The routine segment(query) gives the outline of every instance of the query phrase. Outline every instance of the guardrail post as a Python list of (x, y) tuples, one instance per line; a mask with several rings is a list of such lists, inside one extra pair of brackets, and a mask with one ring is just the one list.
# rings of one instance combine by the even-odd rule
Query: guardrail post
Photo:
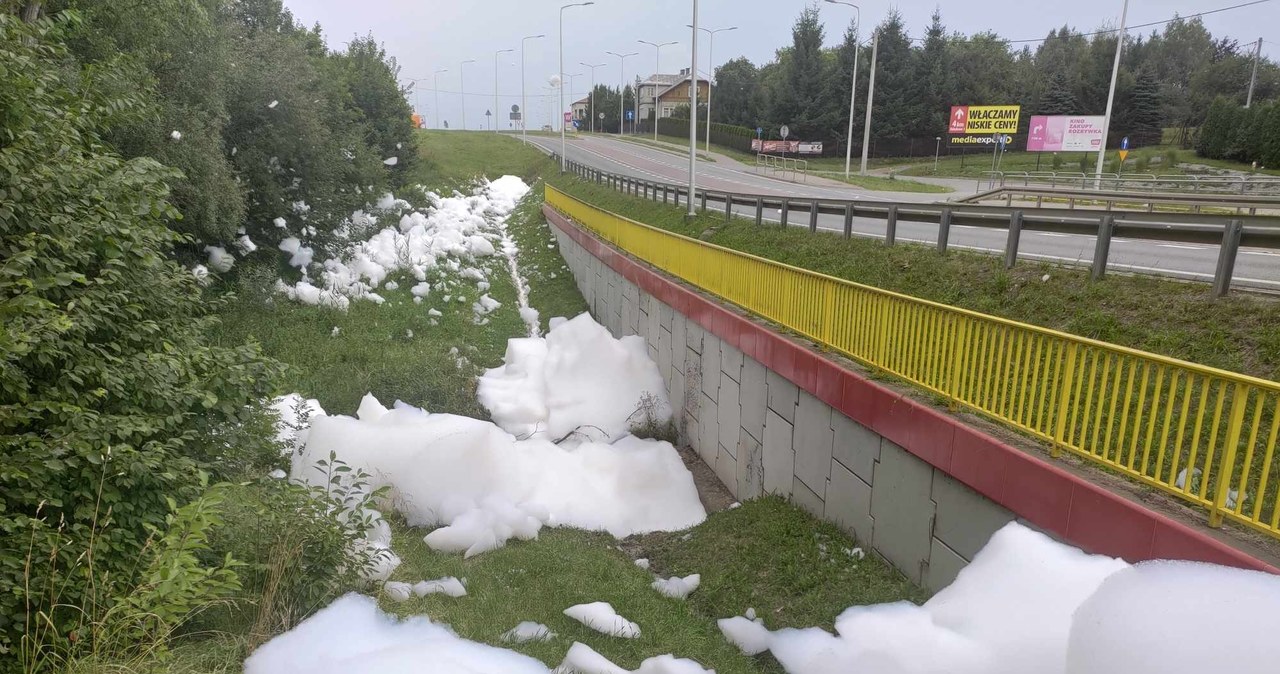
[(897, 216), (897, 204), (890, 204), (887, 211), (885, 245), (890, 246), (894, 245), (896, 240)]
[(939, 254), (945, 254), (947, 250), (952, 217), (952, 212), (950, 208), (943, 208), (940, 217), (939, 230), (937, 247)]
[(707, 209), (707, 194), (705, 190), (701, 194), (701, 201), (700, 199), (701, 208), (700, 210), (705, 213)]
[(763, 215), (763, 197), (757, 196), (755, 202), (755, 224), (757, 227), (762, 225)]
[(815, 199), (810, 202), (810, 206), (809, 229), (810, 233), (815, 233), (817, 230), (818, 212), (819, 202)]
[(732, 216), (733, 194), (725, 194), (724, 201), (724, 207), (725, 223), (728, 224)]
[(849, 239), (852, 234), (852, 222), (854, 213), (852, 204), (846, 202), (844, 209), (844, 217), (843, 238)]
[(1100, 218), (1091, 273), (1091, 280), (1099, 280), (1105, 275), (1109, 254), (1110, 245), (1114, 228), (1114, 216), (1109, 214)]
[(667, 204), (669, 200), (669, 190), (665, 183), (662, 187), (663, 201), (664, 204)]
[(1215, 297), (1224, 297), (1229, 291), (1242, 234), (1242, 220), (1231, 220), (1225, 227), (1215, 275), (1213, 292)]
[(1015, 266), (1020, 239), (1020, 235), (1022, 226), (1023, 214), (1021, 210), (1015, 210), (1010, 213), (1009, 230), (1006, 251), (1005, 268), (1011, 268)]
[(780, 218), (780, 225), (785, 228), (787, 224), (789, 212), (789, 201), (785, 197), (781, 199)]

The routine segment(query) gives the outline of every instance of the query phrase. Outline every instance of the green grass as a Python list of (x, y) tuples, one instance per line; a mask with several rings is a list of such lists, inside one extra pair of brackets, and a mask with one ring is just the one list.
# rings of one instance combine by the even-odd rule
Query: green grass
[(568, 177), (556, 177), (554, 183), (590, 203), (664, 229), (703, 238), (709, 242), (868, 285), (1007, 318), (1273, 380), (1280, 377), (1280, 303), (1270, 297), (1237, 293), (1214, 301), (1206, 284), (1180, 282), (1149, 276), (1111, 274), (1096, 283), (1089, 280), (1087, 268), (1021, 260), (1013, 270), (1004, 270), (1002, 257), (954, 249), (943, 257), (928, 245), (904, 244), (886, 248), (879, 240), (857, 237), (845, 240), (837, 234), (822, 232), (812, 236), (803, 228), (756, 227), (751, 220), (736, 217), (726, 225), (722, 214), (703, 214), (686, 223), (683, 208), (647, 201)]
[[(403, 560), (392, 579), (412, 582), (446, 576), (466, 577), (469, 595), (457, 599), (433, 595), (397, 604), (383, 599), (383, 609), (403, 615), (426, 614), (453, 627), (462, 637), (513, 648), (555, 667), (574, 640), (585, 643), (626, 669), (635, 669), (644, 658), (667, 653), (692, 659), (723, 674), (782, 671), (769, 655), (753, 659), (742, 655), (721, 636), (714, 620), (741, 614), (754, 606), (769, 627), (831, 625), (838, 612), (851, 605), (903, 599), (923, 600), (927, 595), (886, 564), (870, 556), (860, 561), (843, 552), (857, 544), (838, 530), (778, 498), (764, 498), (710, 516), (706, 522), (685, 532), (646, 535), (619, 542), (604, 534), (564, 529), (544, 529), (537, 541), (509, 543), (506, 547), (464, 561), (460, 555), (435, 553), (422, 542), (423, 531), (397, 525), (393, 546)], [(604, 636), (562, 615), (570, 605), (606, 600), (623, 616), (640, 624), (641, 637), (632, 641)], [(684, 601), (665, 598), (650, 587), (654, 573), (635, 566), (632, 556), (647, 556), (660, 575), (700, 573), (703, 584)], [(549, 642), (510, 646), (499, 641), (500, 635), (524, 619), (543, 623), (559, 636)]]
[(419, 130), (417, 139), (421, 160), (410, 180), (437, 190), (464, 189), (480, 176), (495, 179), (505, 174), (517, 175), (531, 183), (534, 178), (544, 173), (555, 164), (544, 154), (522, 143), (518, 135), (508, 134), (430, 130)]
[(924, 193), (950, 193), (955, 191), (951, 188), (946, 186), (895, 177), (863, 176), (851, 173), (847, 178), (842, 172), (823, 171), (811, 173), (823, 178), (844, 182), (858, 186), (868, 190), (877, 191)]
[[(646, 136), (610, 136), (612, 137), (627, 142), (643, 145), (667, 152), (676, 155), (688, 157), (688, 148), (687, 143), (682, 146), (676, 143), (665, 140), (655, 140)], [(702, 151), (697, 151), (697, 157), (701, 161), (715, 162), (714, 158)], [(697, 145), (703, 147), (702, 142)]]

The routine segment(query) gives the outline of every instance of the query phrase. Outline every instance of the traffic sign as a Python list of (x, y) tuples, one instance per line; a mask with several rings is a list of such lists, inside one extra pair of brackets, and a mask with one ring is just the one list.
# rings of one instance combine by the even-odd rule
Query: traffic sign
[(1120, 148), (1122, 150), (1129, 150), (1129, 137), (1126, 136), (1122, 138)]
[(602, 112), (598, 114), (598, 119), (603, 120), (605, 117), (605, 113)]
[(563, 121), (566, 123), (570, 123), (573, 118), (572, 112), (564, 112), (563, 115)]
[(629, 110), (625, 111), (625, 117), (627, 121), (633, 121), (634, 119), (634, 111), (632, 110)]
[(514, 113), (519, 113), (520, 109), (519, 105), (515, 104), (514, 103), (511, 107), (511, 112)]
[(758, 138), (762, 138), (763, 132), (763, 128), (761, 127), (757, 127), (756, 131), (757, 135)]
[(782, 125), (779, 131), (781, 138), (785, 140), (789, 135), (789, 127), (786, 125)]

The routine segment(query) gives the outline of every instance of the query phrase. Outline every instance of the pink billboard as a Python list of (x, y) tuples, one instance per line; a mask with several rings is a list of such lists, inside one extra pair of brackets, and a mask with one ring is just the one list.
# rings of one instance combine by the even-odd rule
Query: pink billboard
[(1101, 147), (1105, 120), (1104, 116), (1032, 116), (1029, 125), (1027, 151), (1096, 151)]

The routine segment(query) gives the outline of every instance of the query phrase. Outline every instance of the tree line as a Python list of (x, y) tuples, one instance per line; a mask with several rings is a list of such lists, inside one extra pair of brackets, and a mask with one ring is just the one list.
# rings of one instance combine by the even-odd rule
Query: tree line
[[(141, 642), (175, 615), (185, 615), (210, 582), (228, 583), (230, 563), (201, 543), (214, 515), (181, 505), (199, 503), (210, 483), (263, 475), (282, 456), (261, 403), (276, 393), (282, 367), (253, 344), (214, 344), (209, 334), (222, 299), (189, 269), (208, 245), (231, 247), (240, 237), (269, 250), (287, 236), (322, 245), (351, 213), (404, 182), (416, 159), (410, 107), (397, 81), (397, 65), (371, 37), (355, 37), (340, 51), (329, 50), (318, 28), (302, 27), (278, 0), (0, 0), (0, 355), (0, 672), (57, 669), (46, 646), (64, 654), (100, 648), (104, 613), (144, 616), (107, 636)], [(306, 509), (278, 493), (279, 517)], [(317, 566), (304, 576), (328, 578)], [(320, 507), (317, 521), (333, 519)]]
[[(893, 11), (875, 28), (878, 44), (872, 138), (879, 142), (925, 138), (931, 153), (935, 136), (945, 136), (950, 105), (1021, 104), (1023, 134), (1031, 114), (1104, 114), (1117, 40), (1114, 30), (1087, 34), (1067, 25), (1053, 30), (1036, 43), (1012, 42), (989, 31), (968, 36), (948, 31), (937, 11), (921, 38), (912, 37), (899, 12)], [(752, 128), (761, 127), (774, 138), (780, 125), (788, 125), (794, 138), (822, 140), (843, 151), (847, 130), (850, 85), (855, 51), (860, 49), (854, 143), (860, 145), (872, 53), (867, 30), (862, 32), (860, 48), (851, 23), (836, 47), (823, 48), (826, 31), (815, 5), (803, 10), (793, 25), (791, 44), (777, 50), (774, 60), (759, 66), (740, 56), (716, 68), (713, 121)], [(1220, 98), (1236, 104), (1244, 103), (1253, 65), (1252, 45), (1212, 35), (1198, 18), (1176, 19), (1145, 35), (1129, 33), (1121, 61), (1110, 135), (1115, 142), (1127, 134), (1135, 146), (1161, 143), (1163, 129), (1173, 129), (1175, 142), (1191, 145), (1213, 102)], [(1259, 65), (1254, 102), (1280, 97), (1280, 67), (1265, 58)]]

